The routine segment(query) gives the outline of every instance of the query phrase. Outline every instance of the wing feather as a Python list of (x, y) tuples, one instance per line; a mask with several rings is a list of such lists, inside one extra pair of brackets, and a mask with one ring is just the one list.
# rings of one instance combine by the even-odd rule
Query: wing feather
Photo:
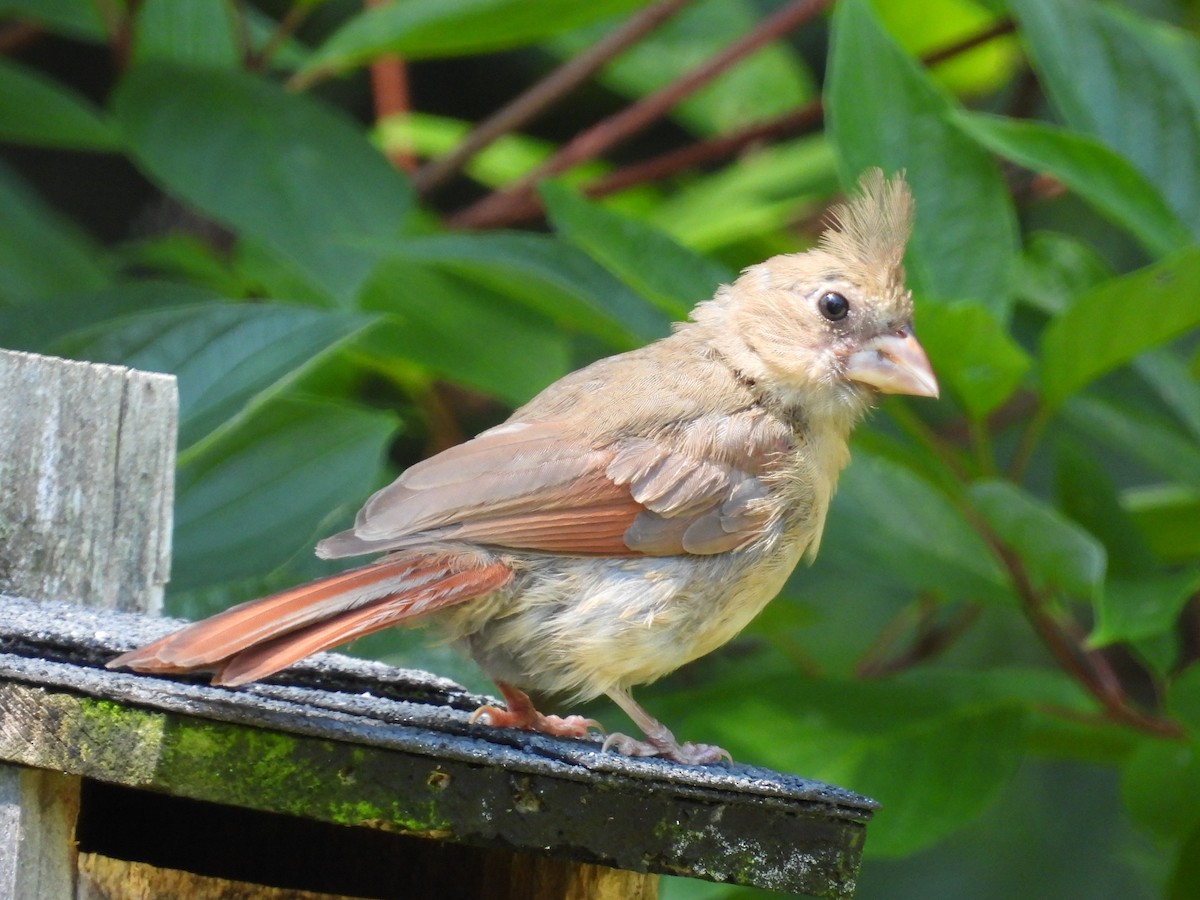
[(563, 422), (508, 423), (415, 465), (370, 499), (359, 514), (354, 528), (326, 539), (318, 547), (319, 555), (332, 557), (405, 548), (433, 541), (465, 541), (487, 546), (574, 554), (645, 555), (712, 554), (742, 546), (769, 525), (763, 501), (767, 496), (766, 475), (776, 457), (789, 446), (790, 434), (783, 424), (756, 408), (731, 414), (702, 416), (646, 435), (626, 435), (591, 444)]

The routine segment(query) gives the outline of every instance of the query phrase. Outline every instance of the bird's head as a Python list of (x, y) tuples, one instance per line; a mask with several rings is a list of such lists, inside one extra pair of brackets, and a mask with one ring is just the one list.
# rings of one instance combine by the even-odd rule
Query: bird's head
[(746, 269), (734, 284), (720, 290), (712, 302), (698, 307), (692, 318), (715, 328), (718, 347), (743, 374), (784, 403), (815, 411), (823, 408), (854, 416), (867, 408), (878, 392), (937, 397), (938, 386), (929, 361), (913, 334), (911, 292), (905, 288), (902, 260), (911, 225), (914, 201), (901, 175), (888, 179), (876, 168), (862, 176), (858, 195), (831, 211), (831, 226), (824, 232), (817, 247), (806, 252), (780, 255)]

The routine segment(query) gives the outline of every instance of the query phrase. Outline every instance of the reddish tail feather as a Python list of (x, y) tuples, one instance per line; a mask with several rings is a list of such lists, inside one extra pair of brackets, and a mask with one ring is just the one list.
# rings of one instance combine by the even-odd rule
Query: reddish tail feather
[(478, 554), (443, 554), (435, 556), (412, 554), (395, 557), (238, 605), (109, 661), (109, 668), (125, 667), (144, 672), (163, 673), (214, 671), (213, 684), (236, 686), (267, 676), (311, 654), (416, 617), (487, 594), (511, 580), (512, 569), (494, 558), (481, 559)]

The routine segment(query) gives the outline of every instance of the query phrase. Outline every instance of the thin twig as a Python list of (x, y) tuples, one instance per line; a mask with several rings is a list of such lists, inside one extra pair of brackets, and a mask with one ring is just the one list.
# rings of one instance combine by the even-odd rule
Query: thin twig
[(1044, 403), (1040, 403), (1028, 421), (1022, 433), (1017, 447), (1010, 461), (1007, 474), (1010, 480), (1020, 481), (1031, 459), (1038, 442), (1045, 428), (1052, 416), (1051, 410)]
[(427, 194), (454, 176), (478, 153), (498, 138), (518, 129), (559, 101), (594, 74), (602, 66), (679, 12), (690, 0), (661, 0), (635, 15), (582, 53), (569, 59), (523, 93), (472, 129), (455, 148), (417, 171), (413, 180), (418, 193)]
[(1015, 21), (1006, 16), (1001, 18), (991, 26), (981, 31), (939, 49), (922, 55), (922, 63), (928, 67), (933, 67), (939, 64), (1001, 36), (1011, 33), (1015, 30)]
[[(393, 117), (404, 117), (410, 110), (407, 70), (403, 60), (398, 54), (386, 53), (373, 58), (369, 67), (375, 116), (377, 122)], [(394, 167), (410, 174), (416, 171), (417, 163), (416, 157), (407, 146), (390, 147), (385, 154)], [(368, 9), (389, 5), (393, 0), (363, 0), (364, 7)]]
[[(638, 185), (663, 179), (695, 167), (727, 159), (756, 144), (775, 141), (816, 131), (824, 122), (824, 106), (819, 96), (801, 107), (775, 118), (723, 135), (700, 141), (614, 170), (582, 188), (585, 195), (594, 198), (606, 196)], [(1013, 20), (1005, 18), (977, 33), (925, 55), (922, 59), (924, 65), (936, 65), (1014, 30)], [(520, 203), (514, 198), (503, 221), (489, 223), (511, 225), (534, 219), (542, 214), (542, 207), (535, 193), (529, 192)]]
[(981, 474), (987, 477), (994, 477), (997, 472), (989, 429), (986, 422), (971, 416), (967, 418), (970, 444), (976, 464)]
[(885, 623), (863, 653), (854, 668), (856, 676), (862, 678), (870, 677), (889, 658), (893, 649), (912, 627), (915, 617), (918, 628), (925, 616), (924, 601), (926, 596), (922, 595), (913, 602), (906, 604)]
[(251, 56), (247, 63), (247, 67), (252, 70), (265, 70), (276, 52), (294, 35), (312, 11), (316, 8), (316, 4), (302, 3), (294, 3), (283, 16), (261, 50)]
[[(410, 109), (407, 72), (403, 59), (397, 55), (387, 54), (375, 58), (370, 65), (370, 71), (376, 121), (407, 114)], [(411, 174), (417, 170), (417, 159), (409, 147), (402, 144), (388, 147), (386, 156), (395, 168)]]
[(798, 109), (766, 122), (744, 128), (732, 133), (692, 144), (612, 171), (585, 188), (587, 195), (593, 197), (605, 196), (642, 183), (660, 180), (690, 168), (734, 156), (749, 146), (762, 142), (770, 142), (815, 130), (822, 124), (824, 115), (823, 105), (819, 98)]
[(233, 7), (235, 18), (235, 38), (237, 43), (238, 57), (246, 68), (251, 69), (254, 54), (252, 37), (250, 31), (249, 18), (246, 6), (245, 0), (234, 0)]
[(1105, 660), (1104, 667), (1097, 669), (1096, 662), (1047, 611), (1045, 599), (1034, 587), (1022, 562), (1012, 550), (997, 537), (984, 522), (977, 520), (973, 523), (1009, 574), (1023, 609), (1035, 632), (1062, 668), (1100, 703), (1110, 720), (1163, 737), (1178, 738), (1184, 736), (1181, 727), (1171, 719), (1146, 713), (1132, 706), (1120, 681)]
[[(823, 124), (824, 108), (820, 98), (816, 98), (803, 106), (773, 119), (653, 157), (612, 171), (585, 188), (585, 193), (592, 197), (605, 196), (636, 185), (668, 177), (686, 169), (732, 157), (749, 146), (762, 142), (770, 142), (815, 131)], [(932, 67), (1015, 30), (1012, 19), (1004, 18), (986, 29), (925, 55), (921, 60), (924, 65)]]
[(856, 667), (856, 674), (862, 678), (882, 677), (898, 673), (935, 658), (951, 647), (978, 619), (983, 609), (978, 603), (970, 603), (957, 610), (949, 620), (940, 624), (933, 622), (933, 609), (923, 609), (914, 638), (906, 650), (891, 656), (880, 653), (875, 655), (866, 654)]
[(510, 208), (524, 206), (539, 180), (597, 156), (648, 127), (685, 99), (751, 53), (808, 21), (826, 9), (834, 0), (794, 0), (761, 22), (747, 34), (677, 80), (580, 133), (545, 162), (502, 191), (495, 192), (474, 205), (450, 218), (449, 225), (465, 228), (484, 228), (507, 220)]

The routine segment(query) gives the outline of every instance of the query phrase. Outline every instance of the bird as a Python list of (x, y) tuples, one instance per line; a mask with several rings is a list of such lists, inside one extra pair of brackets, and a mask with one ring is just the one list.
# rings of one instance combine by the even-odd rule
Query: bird
[(871, 169), (846, 201), (833, 208), (815, 246), (749, 266), (657, 342), (595, 362), (554, 382), (497, 426), (412, 466), (366, 501), (351, 528), (321, 540), (315, 553), (327, 559), (379, 554), (374, 562), (238, 605), (115, 658), (108, 666), (150, 673), (213, 672), (212, 683), (232, 687), (259, 680), (315, 652), (394, 625), (431, 625), (469, 654), (496, 684), (505, 704), (480, 706), (471, 722), (582, 739), (602, 730), (592, 718), (542, 714), (529, 695), (564, 694), (579, 702), (606, 695), (638, 726), (642, 739), (618, 732), (606, 737), (602, 749), (696, 766), (732, 761), (721, 746), (682, 741), (634, 700), (630, 689), (653, 681), (731, 641), (776, 595), (802, 559), (815, 557), (839, 473), (849, 461), (849, 434), (882, 392), (936, 398), (940, 388), (927, 356), (914, 334), (912, 293), (906, 288), (903, 261), (915, 205), (904, 175)]

